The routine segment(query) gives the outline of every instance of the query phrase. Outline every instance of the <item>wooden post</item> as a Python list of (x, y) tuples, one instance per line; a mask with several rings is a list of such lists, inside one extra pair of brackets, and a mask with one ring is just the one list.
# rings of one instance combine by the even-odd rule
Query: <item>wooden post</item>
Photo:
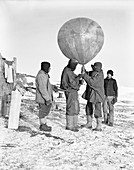
[(0, 96), (0, 117), (2, 117), (2, 96)]
[(2, 57), (0, 53), (0, 118), (2, 115), (2, 90), (3, 92), (2, 87), (2, 79), (1, 81), (2, 73)]
[(16, 84), (16, 71), (17, 73), (16, 68), (17, 60), (15, 56), (13, 59), (14, 63), (13, 61), (13, 65), (14, 73), (13, 71), (14, 76), (13, 74), (14, 78), (13, 88)]
[(7, 117), (7, 107), (6, 98), (6, 94), (5, 92), (2, 98), (2, 115), (3, 117)]
[(3, 115), (5, 118), (9, 117), (10, 106), (11, 100), (11, 94), (5, 94), (3, 97)]

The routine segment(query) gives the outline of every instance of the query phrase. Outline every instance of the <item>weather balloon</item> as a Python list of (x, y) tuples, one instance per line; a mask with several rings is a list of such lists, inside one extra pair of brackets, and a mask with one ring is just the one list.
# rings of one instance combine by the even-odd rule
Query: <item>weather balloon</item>
[(70, 59), (76, 59), (79, 63), (80, 64), (84, 65), (85, 64), (92, 60), (98, 53), (101, 49), (103, 45), (104, 41), (104, 34), (102, 29), (100, 25), (94, 21), (88, 18), (75, 18), (73, 19), (72, 19), (63, 24), (58, 33), (58, 44), (60, 49), (65, 56)]

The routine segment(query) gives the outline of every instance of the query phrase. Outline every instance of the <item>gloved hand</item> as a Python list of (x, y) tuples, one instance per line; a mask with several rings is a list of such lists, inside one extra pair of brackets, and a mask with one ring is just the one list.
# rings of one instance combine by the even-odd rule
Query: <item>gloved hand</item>
[(81, 74), (84, 74), (86, 71), (84, 64), (81, 69)]
[(112, 101), (110, 102), (114, 105), (117, 101), (117, 97), (114, 97)]
[(52, 103), (51, 100), (47, 100), (49, 101), (46, 101), (46, 105), (50, 105)]
[(80, 79), (81, 79), (83, 75), (81, 74), (80, 73), (77, 77)]
[(84, 81), (83, 79), (80, 79), (79, 82), (80, 85), (83, 85)]
[(53, 90), (54, 92), (58, 92), (58, 87), (56, 85), (52, 85)]

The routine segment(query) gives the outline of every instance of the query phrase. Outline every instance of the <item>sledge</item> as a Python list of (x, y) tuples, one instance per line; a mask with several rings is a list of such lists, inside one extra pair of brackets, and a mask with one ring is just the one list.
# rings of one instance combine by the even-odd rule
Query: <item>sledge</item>
[(8, 128), (11, 129), (18, 129), (19, 121), (20, 112), (21, 102), (21, 98), (22, 96), (19, 90), (17, 89), (14, 91), (12, 91), (11, 99), (11, 103), (10, 108), (9, 115)]

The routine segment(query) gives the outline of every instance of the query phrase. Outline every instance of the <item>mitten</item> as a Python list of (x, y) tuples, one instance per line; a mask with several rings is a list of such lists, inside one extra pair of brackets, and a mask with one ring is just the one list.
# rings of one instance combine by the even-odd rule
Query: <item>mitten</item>
[(112, 101), (110, 102), (113, 104), (115, 104), (117, 101), (117, 97), (114, 97)]
[(46, 105), (50, 105), (51, 104), (51, 100), (47, 100), (49, 101), (46, 101)]

